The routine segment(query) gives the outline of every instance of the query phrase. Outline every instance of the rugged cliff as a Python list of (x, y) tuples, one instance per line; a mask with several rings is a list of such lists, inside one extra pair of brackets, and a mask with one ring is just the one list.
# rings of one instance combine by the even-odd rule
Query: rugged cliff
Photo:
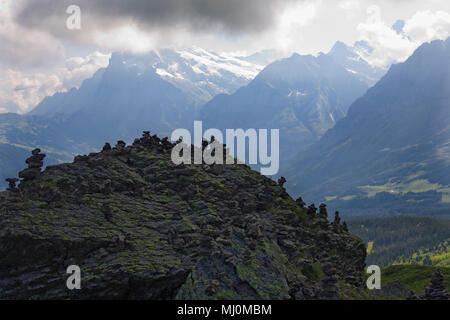
[[(113, 149), (106, 145), (102, 152), (76, 157), (73, 163), (50, 166), (40, 173), (43, 156), (37, 149), (27, 161), (29, 168), (21, 172), (22, 181), (17, 189), (14, 180), (9, 180), (10, 188), (0, 194), (0, 297), (6, 299), (115, 299), (290, 299), (345, 298), (362, 287), (365, 250), (364, 244), (337, 221), (331, 225), (326, 219), (326, 209), (322, 205), (320, 215), (312, 208), (306, 209), (301, 201), (294, 201), (282, 186), (243, 165), (213, 166), (201, 165), (175, 166), (170, 159), (172, 143), (144, 133), (131, 147), (119, 142)], [(68, 290), (66, 286), (66, 267), (74, 264), (81, 267), (81, 290)]]

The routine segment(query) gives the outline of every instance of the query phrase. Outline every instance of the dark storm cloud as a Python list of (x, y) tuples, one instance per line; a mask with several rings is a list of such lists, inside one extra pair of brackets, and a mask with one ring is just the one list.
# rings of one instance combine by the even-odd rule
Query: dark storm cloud
[(82, 25), (89, 30), (109, 28), (132, 21), (145, 30), (163, 31), (176, 26), (181, 26), (193, 31), (200, 31), (205, 32), (221, 30), (234, 34), (260, 32), (271, 27), (279, 13), (289, 4), (300, 0), (126, 0), (42, 0), (38, 1), (32, 0), (25, 0), (24, 5), (15, 17), (17, 22), (28, 27), (43, 28), (57, 35), (70, 35), (64, 25), (68, 15), (64, 12), (69, 5), (74, 4), (80, 6), (82, 13)]

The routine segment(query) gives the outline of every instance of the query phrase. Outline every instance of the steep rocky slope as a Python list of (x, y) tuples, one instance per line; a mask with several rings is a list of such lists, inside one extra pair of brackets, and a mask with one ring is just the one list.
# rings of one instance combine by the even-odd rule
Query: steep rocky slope
[[(76, 157), (73, 163), (50, 166), (40, 173), (43, 155), (37, 149), (27, 161), (29, 168), (19, 174), (24, 178), (17, 189), (12, 181), (8, 190), (0, 195), (0, 298), (7, 299), (90, 299), (94, 298), (159, 299), (237, 299), (344, 298), (362, 286), (365, 251), (363, 243), (340, 224), (331, 224), (326, 220), (324, 206), (319, 214), (292, 199), (280, 185), (243, 165), (217, 166), (174, 166), (169, 158), (173, 144), (145, 133), (130, 147), (120, 142), (112, 150), (107, 144), (102, 152)], [(66, 268), (74, 264), (81, 266), (82, 290), (69, 291), (66, 287)]]

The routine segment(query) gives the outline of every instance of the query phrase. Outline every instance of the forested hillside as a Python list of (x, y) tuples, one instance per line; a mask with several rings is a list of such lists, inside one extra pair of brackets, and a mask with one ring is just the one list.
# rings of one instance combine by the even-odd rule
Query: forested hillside
[[(446, 243), (448, 249), (448, 241), (444, 242), (450, 238), (450, 220), (439, 219), (420, 217), (398, 217), (393, 217), (366, 219), (356, 219), (347, 221), (348, 226), (352, 233), (357, 235), (371, 248), (366, 260), (367, 264), (375, 264), (384, 267), (396, 262), (400, 262), (399, 258), (412, 256), (421, 250), (441, 245), (441, 248)], [(437, 253), (441, 251), (433, 250)]]
[(450, 267), (450, 238), (430, 248), (424, 248), (420, 249), (412, 254), (399, 257), (395, 262), (397, 264), (418, 264), (431, 266), (445, 266)]

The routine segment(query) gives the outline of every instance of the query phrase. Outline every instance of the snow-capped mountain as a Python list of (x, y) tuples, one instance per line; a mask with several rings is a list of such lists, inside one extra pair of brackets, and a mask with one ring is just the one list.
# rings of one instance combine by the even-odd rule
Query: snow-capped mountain
[[(219, 54), (195, 47), (181, 50), (164, 49), (143, 54), (119, 53), (113, 53), (108, 67), (100, 70), (91, 78), (84, 81), (80, 89), (73, 88), (67, 92), (58, 93), (50, 97), (46, 97), (30, 114), (37, 115), (70, 114), (82, 108), (79, 91), (85, 91), (90, 88), (96, 88), (103, 80), (105, 70), (119, 70), (118, 65), (121, 71), (120, 76), (126, 75), (136, 80), (144, 75), (151, 73), (172, 85), (184, 93), (189, 104), (196, 106), (206, 103), (218, 94), (225, 93), (230, 94), (249, 83), (266, 66), (261, 62), (246, 61), (246, 57), (240, 57), (229, 54)], [(143, 87), (145, 92), (145, 83), (142, 83)], [(121, 78), (115, 79), (120, 82)]]
[(365, 41), (358, 41), (351, 47), (342, 42), (338, 41), (333, 47), (327, 55), (331, 57), (339, 64), (355, 75), (357, 78), (371, 86), (373, 86), (388, 70), (370, 65), (364, 58), (371, 54), (372, 49)]
[(317, 142), (305, 151), (298, 154), (290, 169), (283, 173), (288, 179), (287, 187), (291, 193), (298, 194), (317, 203), (328, 199), (329, 208), (340, 209), (357, 214), (372, 213), (436, 214), (448, 212), (450, 192), (450, 124), (450, 37), (445, 41), (435, 41), (421, 45), (407, 61), (392, 66), (386, 75), (351, 106), (345, 118), (340, 121)]
[(151, 52), (148, 56), (148, 62), (162, 78), (192, 96), (195, 104), (201, 104), (208, 101), (218, 94), (223, 93), (232, 93), (241, 87), (249, 83), (262, 70), (265, 65), (260, 61), (256, 62), (251, 60), (247, 60), (246, 57), (239, 57), (228, 54), (220, 54), (195, 47), (183, 50), (175, 50), (169, 49)]
[(329, 55), (321, 54), (317, 56), (293, 54), (291, 57), (279, 60), (269, 65), (251, 82), (230, 95), (218, 95), (202, 107), (200, 116), (204, 123), (204, 127), (221, 129), (230, 128), (275, 128), (280, 129), (280, 153), (283, 162), (288, 158), (317, 140), (340, 119), (344, 117), (350, 105), (356, 99), (364, 94), (367, 89), (368, 85), (336, 62)]

